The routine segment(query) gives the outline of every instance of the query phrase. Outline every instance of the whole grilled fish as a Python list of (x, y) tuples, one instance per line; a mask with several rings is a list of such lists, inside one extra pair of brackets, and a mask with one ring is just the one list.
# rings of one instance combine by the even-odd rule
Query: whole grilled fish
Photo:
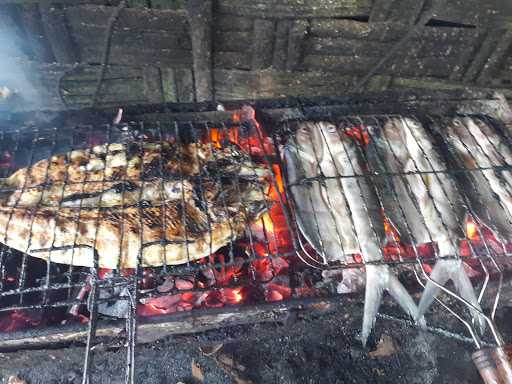
[(284, 151), (288, 179), (289, 189), (295, 209), (294, 210), (297, 223), (302, 234), (322, 258), (324, 264), (339, 261), (345, 261), (347, 255), (359, 252), (355, 234), (353, 230), (347, 203), (337, 180), (321, 180), (320, 165), (324, 156), (322, 141), (313, 141), (314, 132), (319, 129), (317, 123), (307, 122), (301, 122), (295, 135), (289, 139)]
[(491, 125), (479, 118), (473, 117), (457, 117), (443, 123), (438, 129), (440, 133), (448, 144), (448, 152), (455, 164), (462, 169), (468, 169), (473, 171), (457, 173), (459, 180), (463, 185), (471, 207), (471, 211), (476, 220), (485, 225), (495, 233), (496, 237), (506, 242), (512, 240), (512, 174), (510, 170), (512, 163), (512, 152), (504, 137)]
[(0, 209), (0, 242), (33, 256), (61, 263), (108, 268), (133, 268), (137, 266), (158, 266), (166, 264), (180, 264), (206, 256), (243, 234), (248, 222), (255, 220), (265, 211), (269, 170), (251, 161), (250, 157), (233, 144), (219, 150), (207, 144), (193, 143), (180, 145), (169, 143), (142, 143), (122, 144), (114, 143), (54, 156), (17, 171), (1, 182)]
[(440, 285), (444, 285), (451, 278), (460, 295), (474, 306), (473, 314), (483, 328), (483, 319), (478, 318), (478, 313), (481, 309), (470, 281), (464, 270), (463, 262), (459, 259), (446, 259), (447, 256), (458, 256), (458, 241), (464, 237), (464, 224), (467, 206), (454, 181), (446, 172), (447, 168), (430, 135), (416, 119), (392, 116), (383, 126), (376, 140), (370, 143), (369, 151), (375, 151), (369, 166), (382, 173), (387, 172), (397, 176), (384, 177), (385, 191), (383, 192), (385, 213), (399, 233), (400, 241), (406, 244), (413, 243), (417, 245), (433, 242), (437, 243), (439, 259), (434, 266), (420, 301), (418, 316), (422, 316), (432, 303), (440, 288), (433, 281)]
[[(330, 224), (336, 223), (336, 233), (342, 233), (346, 243), (341, 243), (344, 255), (360, 253), (366, 263), (366, 286), (364, 315), (361, 339), (365, 343), (373, 327), (384, 290), (388, 290), (401, 306), (413, 317), (417, 317), (417, 307), (408, 293), (388, 266), (371, 262), (380, 262), (383, 258), (382, 247), (385, 237), (385, 233), (381, 207), (368, 177), (364, 175), (363, 159), (354, 141), (329, 122), (309, 123), (301, 124), (296, 140), (300, 145), (300, 151), (296, 151), (303, 160), (311, 162), (310, 177), (320, 176), (325, 182), (319, 187), (320, 195), (315, 198), (323, 203), (322, 210), (326, 206), (334, 217)], [(297, 215), (312, 220), (308, 211), (303, 211), (302, 198), (299, 190), (291, 191), (295, 203)], [(307, 131), (307, 135), (300, 139), (301, 129)], [(314, 210), (321, 204), (308, 206)], [(322, 235), (331, 236), (330, 232), (325, 231)]]

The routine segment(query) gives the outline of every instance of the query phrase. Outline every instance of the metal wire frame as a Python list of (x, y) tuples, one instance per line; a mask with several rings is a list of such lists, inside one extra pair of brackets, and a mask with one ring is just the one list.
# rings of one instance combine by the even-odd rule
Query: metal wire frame
[[(142, 279), (142, 248), (139, 252), (137, 267), (133, 277), (122, 276), (119, 270), (113, 271), (112, 276), (103, 280), (99, 278), (97, 268), (93, 268), (91, 272), (93, 279), (88, 283), (81, 281), (73, 281), (74, 274), (70, 265), (66, 278), (68, 283), (53, 283), (50, 272), (51, 258), (47, 261), (46, 282), (44, 286), (38, 287), (25, 287), (26, 268), (29, 258), (24, 254), (22, 262), (23, 279), (19, 280), (17, 289), (5, 291), (0, 289), (0, 299), (9, 296), (20, 295), (20, 301), (20, 305), (0, 308), (0, 312), (16, 309), (31, 308), (42, 308), (62, 306), (85, 303), (85, 300), (79, 300), (71, 297), (72, 289), (82, 288), (90, 283), (91, 291), (87, 300), (90, 313), (89, 332), (86, 349), (86, 357), (84, 363), (84, 374), (83, 383), (90, 382), (91, 366), (95, 341), (95, 328), (97, 324), (98, 312), (98, 305), (109, 300), (100, 298), (99, 293), (102, 288), (109, 287), (129, 287), (128, 296), (118, 298), (122, 300), (127, 300), (130, 304), (130, 312), (127, 318), (127, 361), (126, 382), (133, 382), (134, 378), (136, 331), (137, 326), (136, 317), (136, 305), (141, 297), (155, 297), (160, 295), (154, 292), (141, 293), (136, 282)], [(334, 179), (341, 180), (347, 178), (356, 180), (360, 193), (362, 183), (368, 183), (373, 189), (382, 207), (382, 200), (379, 189), (373, 186), (371, 179), (377, 177), (398, 177), (404, 180), (405, 186), (409, 185), (405, 176), (412, 175), (433, 174), (439, 181), (438, 174), (445, 173), (463, 173), (480, 172), (484, 170), (509, 169), (509, 165), (505, 164), (494, 167), (484, 167), (476, 169), (455, 169), (424, 171), (419, 170), (417, 166), (415, 172), (394, 172), (389, 170), (383, 173), (367, 172), (355, 172), (358, 166), (351, 160), (349, 165), (353, 173), (347, 176), (338, 170)], [(414, 260), (409, 260), (399, 253), (399, 260), (391, 262), (383, 259), (371, 260), (364, 260), (360, 263), (348, 258), (337, 267), (346, 268), (358, 268), (369, 264), (402, 265), (418, 265), (428, 281), (429, 277), (423, 269), (423, 262), (431, 262), (422, 258), (413, 240), (412, 246), (416, 256)], [(303, 255), (300, 248), (305, 248), (298, 231), (294, 220), (289, 212), (287, 202), (291, 201), (289, 190), (291, 185), (287, 185), (283, 194), (280, 193), (274, 174), (272, 182), (278, 195), (278, 203), (284, 211), (288, 229), (293, 235), (295, 251)], [(144, 134), (153, 135), (162, 145), (165, 140), (164, 133), (172, 132), (178, 146), (183, 145), (182, 130), (175, 121), (171, 126), (164, 129), (159, 122), (153, 128), (149, 128), (143, 123), (138, 124), (140, 134), (137, 140), (141, 144), (145, 141)], [(50, 303), (45, 302), (33, 304), (23, 302), (21, 298), (28, 293), (42, 293), (46, 299), (49, 291), (62, 289), (68, 289), (68, 299), (63, 301)], [(222, 267), (221, 263), (212, 263), (206, 266), (194, 264), (188, 254), (186, 267), (177, 272), (174, 267), (162, 266), (162, 275), (178, 275), (183, 272), (197, 271), (209, 267)], [(211, 128), (220, 128), (226, 135), (229, 129), (226, 124), (198, 123), (185, 124), (185, 130), (192, 132), (196, 130), (206, 132), (207, 137), (211, 137)], [(379, 124), (379, 119), (389, 119), (392, 115), (365, 116), (356, 115), (343, 117), (337, 121), (353, 122), (354, 121), (368, 125), (365, 121), (373, 121)], [(164, 176), (162, 158), (159, 161), (160, 175), (159, 179), (163, 188), (164, 180), (181, 180), (182, 186), (181, 203), (185, 204), (184, 183), (187, 178), (181, 168), (178, 176), (172, 177)], [(270, 246), (269, 234), (265, 227), (265, 221), (262, 220), (264, 241), (270, 258), (294, 256), (294, 253), (280, 253), (279, 249), (272, 254)], [(29, 163), (32, 164), (38, 151), (37, 144), (41, 139), (47, 140), (48, 136), (36, 130), (33, 133), (35, 137), (31, 142)], [(229, 258), (225, 265), (231, 265), (235, 264), (234, 249), (235, 242), (232, 238), (227, 246)], [(480, 237), (484, 240), (485, 256), (491, 260), (496, 268), (499, 266), (487, 244), (487, 240), (480, 231)], [(259, 258), (253, 247), (253, 239), (254, 235), (249, 226), (248, 235), (250, 247), (250, 261)], [(59, 130), (53, 130), (51, 145), (52, 154), (60, 151), (57, 140)], [(303, 183), (312, 182), (319, 182), (332, 178), (321, 174), (317, 177), (302, 180)], [(105, 140), (108, 148), (111, 142), (113, 126), (106, 126)], [(4, 252), (6, 248), (2, 247), (0, 258), (2, 275), (1, 284), (5, 278)], [(360, 146), (356, 144), (356, 150), (361, 161), (365, 161), (365, 150)], [(267, 164), (274, 164), (277, 160), (266, 153), (262, 156)], [(368, 212), (367, 196), (362, 193), (358, 194), (364, 205), (364, 209)], [(203, 179), (199, 178), (198, 183), (200, 196), (204, 198)], [(401, 214), (410, 237), (414, 238), (402, 210)], [(210, 254), (212, 250), (211, 224), (208, 219)], [(21, 133), (15, 137), (16, 144), (13, 149), (15, 152), (19, 148)], [(472, 257), (482, 260), (482, 255), (471, 248)], [(207, 290), (194, 287), (193, 289), (180, 292), (202, 292)], [(221, 199), (221, 205), (226, 213), (228, 209), (225, 199)], [(263, 138), (257, 129), (256, 135), (263, 148)], [(91, 126), (88, 133), (89, 138), (94, 138), (95, 132)], [(393, 198), (401, 209), (396, 191), (394, 191)], [(493, 319), (498, 303), (496, 298), (492, 313)], [(77, 217), (77, 226), (82, 210), (81, 203)], [(316, 266), (329, 267), (324, 263), (312, 263)], [(221, 173), (216, 173), (216, 181), (220, 183)], [(31, 189), (24, 184), (21, 193)], [(169, 239), (161, 238), (161, 244), (165, 245)], [(408, 193), (414, 202), (414, 197), (409, 187)], [(373, 234), (378, 237), (378, 231), (372, 227)], [(141, 230), (140, 239), (142, 245), (144, 236)], [(105, 171), (102, 180), (98, 182), (105, 184)], [(489, 274), (486, 270), (486, 280), (485, 287), (489, 278)], [(119, 225), (124, 226), (124, 214)], [(123, 200), (120, 209), (124, 211), (125, 207)], [(84, 184), (90, 181), (84, 181), (82, 191), (86, 190)], [(166, 223), (164, 219), (163, 225), (165, 234)], [(124, 186), (122, 186), (122, 195), (124, 200)], [(361, 248), (361, 239), (357, 238), (358, 243)], [(235, 186), (239, 187), (238, 180), (235, 180)], [(357, 235), (352, 221), (352, 230)], [(148, 180), (142, 179), (142, 186)], [(479, 336), (473, 336), (477, 343)], [(193, 138), (197, 146), (197, 136)], [(273, 140), (277, 150), (277, 140)], [(498, 290), (498, 299), (501, 288), (501, 284)], [(467, 327), (472, 330), (471, 326), (466, 322)], [(371, 223), (378, 226), (383, 223)], [(379, 138), (369, 137), (374, 141)], [(483, 289), (479, 297), (483, 297)], [(290, 140), (295, 140), (293, 134)], [(165, 251), (163, 257), (168, 257)], [(47, 176), (50, 169), (46, 169)], [(459, 225), (464, 226), (460, 220)], [(350, 207), (347, 207), (351, 215)], [(55, 240), (55, 230), (54, 235), (53, 244)], [(331, 159), (334, 154), (330, 153)], [(234, 238), (233, 228), (231, 231)], [(319, 157), (315, 154), (317, 161)], [(143, 218), (141, 213), (139, 219)], [(98, 255), (96, 254), (96, 265)], [(472, 247), (471, 242), (467, 243)], [(436, 254), (436, 259), (440, 256)], [(342, 135), (341, 131), (337, 132)]]
[[(424, 269), (423, 264), (426, 260), (421, 257), (416, 247), (416, 241), (412, 241), (413, 249), (420, 268), (426, 279), (432, 282), (444, 291), (462, 302), (472, 309), (477, 311), (482, 314), (490, 326), (491, 330), (498, 345), (502, 343), (501, 337), (497, 331), (492, 321), (496, 310), (499, 297), (499, 292), (501, 291), (502, 277), (501, 271), (494, 257), (490, 251), (486, 238), (482, 234), (479, 227), (478, 230), (483, 240), (486, 251), (486, 256), (490, 259), (500, 275), (499, 281), (498, 291), (493, 305), (493, 309), (490, 318), (480, 312), (481, 311), (452, 291), (438, 284), (430, 278)], [(419, 168), (417, 164), (413, 160), (415, 172), (407, 172), (385, 169), (385, 175), (373, 173), (373, 176), (384, 177), (388, 177), (394, 173), (394, 177), (400, 177), (405, 185), (409, 196), (415, 205), (419, 215), (423, 220), (423, 225), (427, 226), (417, 204), (416, 199), (412, 193), (410, 183), (404, 178), (409, 174), (415, 175), (425, 173), (425, 170)], [(479, 295), (479, 302), (480, 302), (489, 279), (489, 273), (480, 257), (473, 248), (471, 241), (467, 241), (473, 256), (479, 258), (486, 274), (485, 281), (483, 288)], [(430, 161), (429, 157), (423, 150), (420, 144), (420, 149), (427, 160), (431, 169), (427, 173), (432, 173), (436, 178), (438, 183), (442, 186), (441, 179), (440, 181), (438, 173), (450, 173), (451, 169), (443, 171), (436, 170)], [(393, 187), (393, 197), (398, 206), (401, 211), (402, 218), (405, 223), (410, 238), (414, 239), (414, 236), (405, 217), (402, 207), (398, 200), (398, 196)], [(424, 186), (427, 192), (437, 214), (445, 230), (450, 233), (436, 204), (427, 186)], [(382, 126), (383, 123), (378, 121), (376, 116), (352, 116), (346, 118), (358, 121), (361, 125), (363, 118), (367, 118), (373, 119), (378, 126)], [(472, 328), (470, 324), (457, 315), (457, 316), (467, 327), (475, 340), (476, 345), (480, 344), (478, 337)], [(453, 211), (454, 206), (452, 200), (443, 187), (443, 192)], [(319, 177), (315, 177), (315, 181), (321, 182), (322, 179), (326, 180), (319, 170)], [(460, 228), (465, 232), (464, 227), (461, 221), (457, 216), (457, 221)], [(434, 254), (436, 259), (441, 258), (434, 246)], [(398, 161), (388, 141), (387, 144), (396, 160)], [(338, 172), (336, 178), (342, 178), (348, 176), (342, 175)], [(433, 240), (430, 231), (427, 231), (431, 243)], [(380, 116), (380, 118), (388, 119), (392, 116)], [(470, 170), (464, 168), (458, 171), (466, 172)], [(501, 164), (499, 166), (508, 167), (508, 164)], [(370, 137), (371, 140), (379, 140), (374, 137)], [(311, 180), (303, 180), (303, 182), (310, 182)], [(419, 179), (424, 183), (424, 180), (420, 177)], [(362, 177), (368, 177), (368, 175), (362, 175)], [(458, 258), (458, 254), (452, 256)], [(450, 307), (444, 306), (451, 311)], [(417, 136), (414, 140), (418, 141)], [(371, 136), (371, 132), (367, 133)], [(362, 124), (363, 126), (369, 124)], [(400, 118), (400, 116), (394, 116)], [(319, 161), (317, 157), (317, 163)], [(477, 171), (483, 171), (479, 169)]]

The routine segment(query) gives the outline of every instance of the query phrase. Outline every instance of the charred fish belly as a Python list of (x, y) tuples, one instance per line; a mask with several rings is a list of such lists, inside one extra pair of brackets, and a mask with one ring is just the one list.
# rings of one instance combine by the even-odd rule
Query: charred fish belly
[(2, 191), (0, 198), (0, 242), (36, 257), (67, 264), (108, 268), (133, 268), (140, 264), (144, 266), (160, 266), (166, 264), (179, 264), (204, 257), (243, 234), (248, 223), (259, 218), (268, 205), (267, 196), (269, 171), (263, 166), (253, 163), (249, 156), (233, 144), (220, 149), (202, 143), (176, 144), (146, 143), (125, 144), (113, 143), (75, 151), (42, 160), (29, 167), (20, 169), (1, 182)]

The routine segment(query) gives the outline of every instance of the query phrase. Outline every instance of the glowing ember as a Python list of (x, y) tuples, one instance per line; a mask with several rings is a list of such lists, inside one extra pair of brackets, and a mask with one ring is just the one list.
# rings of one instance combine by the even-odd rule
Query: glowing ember
[(42, 322), (41, 318), (42, 316), (41, 311), (34, 312), (32, 313), (27, 311), (21, 310), (12, 310), (14, 311), (2, 313), (0, 316), (0, 332), (12, 332), (34, 327), (39, 326)]

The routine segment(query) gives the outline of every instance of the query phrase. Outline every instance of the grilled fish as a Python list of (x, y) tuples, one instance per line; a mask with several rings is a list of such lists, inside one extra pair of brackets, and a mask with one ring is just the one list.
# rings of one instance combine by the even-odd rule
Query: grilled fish
[[(505, 140), (495, 128), (480, 118), (472, 117), (458, 117), (445, 122), (438, 130), (448, 144), (448, 152), (453, 160), (460, 168), (474, 170), (481, 168), (484, 170), (458, 173), (459, 179), (463, 186), (471, 206), (471, 212), (478, 221), (494, 231), (496, 237), (505, 242), (512, 239), (510, 229), (512, 225), (512, 174), (508, 167), (512, 166), (512, 152)], [(499, 170), (490, 169), (494, 167), (503, 167)]]
[(318, 255), (322, 256), (323, 264), (346, 260), (346, 255), (359, 252), (355, 234), (353, 230), (349, 212), (345, 198), (335, 180), (331, 180), (324, 182), (318, 178), (320, 174), (320, 164), (324, 155), (322, 141), (313, 142), (313, 132), (319, 128), (316, 123), (301, 122), (295, 135), (290, 139), (284, 149), (289, 187), (295, 210), (296, 221), (302, 234), (314, 248)]
[[(315, 211), (317, 207), (328, 208), (333, 218), (326, 227), (336, 224), (336, 232), (341, 234), (343, 256), (360, 253), (366, 262), (366, 287), (364, 317), (361, 338), (364, 345), (373, 327), (384, 289), (388, 291), (411, 316), (417, 317), (417, 307), (408, 293), (388, 266), (381, 264), (371, 264), (383, 260), (382, 247), (385, 238), (385, 234), (380, 206), (373, 187), (363, 171), (363, 161), (354, 141), (341, 133), (337, 127), (327, 122), (318, 123), (302, 123), (297, 134), (302, 135), (300, 131), (306, 129), (307, 133), (302, 139), (298, 136), (296, 141), (301, 141), (301, 153), (304, 162), (309, 161), (311, 167), (309, 171), (312, 176), (321, 176), (325, 183), (319, 187), (320, 195), (315, 198), (319, 201), (323, 201), (323, 205), (318, 204), (307, 206)], [(297, 190), (291, 192), (298, 214), (304, 216), (310, 212), (303, 212), (302, 197)], [(332, 236), (332, 228), (330, 233), (326, 231), (321, 235)], [(312, 151), (315, 156), (311, 156)]]
[(151, 143), (121, 144), (115, 143), (54, 156), (17, 171), (1, 182), (0, 209), (0, 241), (30, 255), (60, 263), (108, 268), (133, 268), (137, 266), (158, 266), (166, 264), (180, 264), (206, 256), (243, 234), (248, 222), (255, 220), (266, 210), (269, 171), (263, 166), (253, 163), (249, 157), (233, 144), (219, 149), (206, 144), (194, 143), (180, 145), (168, 143)]
[(386, 214), (398, 231), (402, 242), (416, 245), (433, 242), (437, 244), (440, 258), (434, 266), (420, 301), (418, 316), (422, 317), (437, 295), (439, 288), (432, 280), (443, 286), (451, 278), (460, 295), (475, 307), (472, 312), (476, 320), (480, 320), (480, 326), (483, 327), (483, 320), (477, 316), (481, 309), (470, 281), (464, 270), (463, 262), (459, 259), (447, 259), (448, 256), (458, 256), (458, 241), (464, 237), (464, 221), (467, 209), (465, 202), (455, 183), (446, 172), (447, 168), (429, 134), (417, 120), (411, 118), (393, 117), (384, 124), (379, 138), (370, 144), (378, 155), (371, 158), (380, 157), (379, 161), (370, 162), (373, 167), (380, 172), (387, 172), (400, 175), (385, 178), (386, 190), (382, 195), (386, 197), (383, 202)]

